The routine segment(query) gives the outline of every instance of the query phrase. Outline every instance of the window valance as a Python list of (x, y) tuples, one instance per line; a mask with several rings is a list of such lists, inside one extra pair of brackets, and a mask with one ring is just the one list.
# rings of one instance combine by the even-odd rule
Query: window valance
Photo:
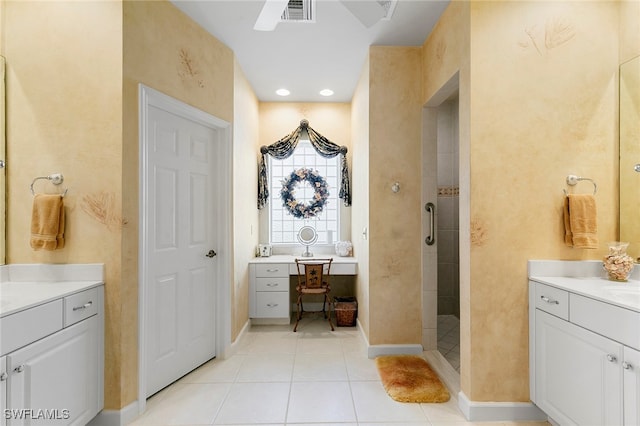
[(307, 133), (311, 144), (319, 155), (326, 158), (332, 158), (341, 154), (341, 173), (339, 198), (342, 199), (345, 206), (351, 206), (351, 194), (348, 165), (346, 160), (347, 146), (340, 146), (330, 141), (310, 127), (307, 119), (302, 119), (298, 128), (288, 135), (280, 140), (268, 146), (261, 146), (260, 153), (258, 183), (258, 196), (257, 205), (259, 210), (267, 205), (269, 195), (267, 165), (266, 156), (270, 155), (275, 158), (280, 160), (285, 159), (291, 156), (296, 147), (303, 132)]

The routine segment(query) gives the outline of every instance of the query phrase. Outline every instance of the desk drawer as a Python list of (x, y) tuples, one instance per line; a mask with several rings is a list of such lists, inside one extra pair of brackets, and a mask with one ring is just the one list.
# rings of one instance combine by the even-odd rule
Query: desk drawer
[(98, 310), (98, 288), (96, 287), (68, 296), (64, 298), (64, 327), (67, 327), (91, 316), (97, 314)]
[(569, 296), (568, 292), (554, 287), (538, 283), (535, 283), (535, 307), (544, 311), (561, 318), (567, 320), (569, 319)]
[(289, 318), (289, 292), (256, 292), (256, 318)]
[(256, 277), (289, 277), (289, 268), (287, 264), (256, 264), (255, 269)]
[(274, 292), (277, 291), (289, 291), (289, 278), (288, 276), (285, 278), (276, 277), (274, 278), (265, 278), (263, 277), (255, 279), (255, 288), (257, 292), (266, 291)]

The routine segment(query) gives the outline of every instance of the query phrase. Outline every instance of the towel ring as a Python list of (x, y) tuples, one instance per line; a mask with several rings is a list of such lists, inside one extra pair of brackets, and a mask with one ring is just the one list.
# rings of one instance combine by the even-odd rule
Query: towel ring
[[(34, 186), (35, 182), (39, 180), (45, 179), (51, 181), (51, 183), (55, 185), (59, 185), (63, 183), (64, 179), (63, 175), (59, 173), (58, 173), (47, 176), (42, 176), (34, 178), (30, 186), (30, 188), (32, 195), (35, 195)], [(63, 198), (65, 196), (69, 188), (65, 188), (64, 192), (61, 194)]]
[[(583, 177), (579, 177), (575, 175), (568, 175), (566, 179), (566, 181), (567, 185), (574, 186), (580, 181), (589, 181), (593, 184), (594, 188), (593, 194), (595, 195), (597, 191), (597, 184), (590, 178)], [(567, 191), (563, 188), (565, 195), (568, 195)]]

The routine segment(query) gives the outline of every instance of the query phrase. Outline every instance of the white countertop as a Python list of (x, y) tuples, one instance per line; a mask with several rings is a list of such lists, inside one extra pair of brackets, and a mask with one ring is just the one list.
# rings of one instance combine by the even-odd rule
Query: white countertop
[(318, 259), (324, 259), (333, 258), (333, 263), (352, 264), (358, 264), (356, 257), (347, 257), (349, 256), (342, 257), (334, 255), (323, 255), (319, 254), (312, 257), (305, 258), (305, 257), (290, 255), (274, 255), (267, 257), (257, 257), (251, 260), (250, 263), (295, 263), (295, 258), (305, 261), (313, 260)]
[(0, 317), (6, 316), (75, 293), (104, 284), (104, 265), (100, 264), (14, 264), (0, 266)]
[(529, 261), (529, 279), (533, 281), (559, 288), (577, 294), (638, 312), (640, 312), (640, 282), (639, 275), (640, 265), (636, 265), (631, 278), (625, 282), (610, 281), (602, 275), (602, 262), (596, 261)]
[(299, 256), (289, 255), (274, 255), (267, 257), (260, 257), (252, 259), (248, 264), (256, 266), (262, 264), (287, 264), (289, 268), (289, 275), (297, 275), (297, 267), (295, 263), (295, 258), (305, 261), (311, 261), (321, 259), (333, 258), (331, 269), (331, 275), (357, 275), (358, 263), (357, 259), (353, 257), (345, 257), (318, 254), (318, 255), (308, 258)]

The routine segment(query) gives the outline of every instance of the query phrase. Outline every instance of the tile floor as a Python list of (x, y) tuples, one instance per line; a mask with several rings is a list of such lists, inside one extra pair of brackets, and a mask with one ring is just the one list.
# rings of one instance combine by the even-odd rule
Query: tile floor
[(453, 315), (438, 315), (437, 320), (437, 346), (438, 350), (457, 372), (460, 373), (460, 332), (459, 319)]
[[(148, 425), (308, 425), (390, 425), (461, 426), (481, 423), (468, 423), (458, 409), (454, 394), (449, 402), (440, 404), (397, 403), (387, 396), (379, 379), (374, 360), (367, 358), (364, 340), (357, 328), (339, 327), (332, 333), (323, 319), (310, 317), (302, 320), (296, 334), (290, 326), (255, 326), (242, 337), (236, 354), (224, 360), (212, 360), (148, 399), (146, 412), (131, 424), (135, 426)], [(492, 425), (504, 425), (509, 423), (499, 422)]]

